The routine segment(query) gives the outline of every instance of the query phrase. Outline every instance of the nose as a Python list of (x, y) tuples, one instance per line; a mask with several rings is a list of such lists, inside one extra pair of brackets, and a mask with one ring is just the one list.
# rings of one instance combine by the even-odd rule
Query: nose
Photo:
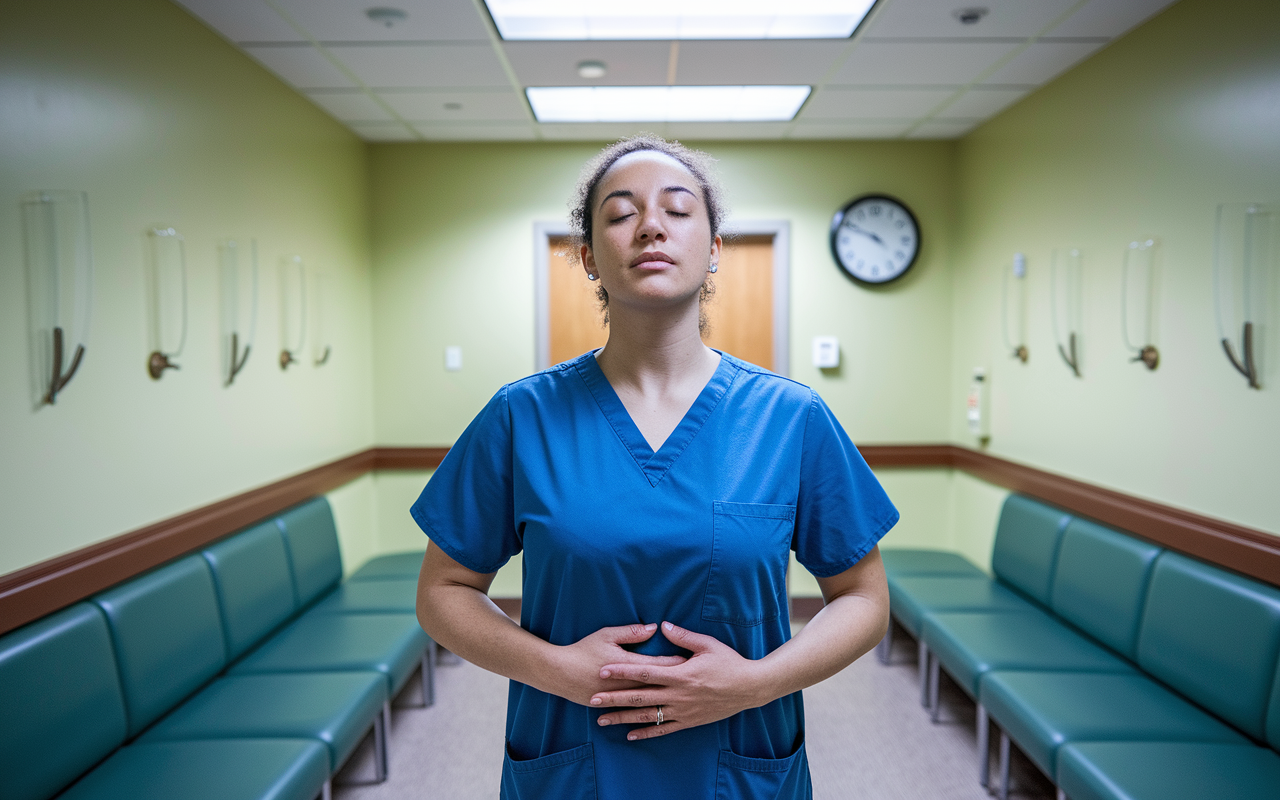
[(665, 241), (666, 237), (661, 208), (655, 205), (651, 205), (642, 212), (640, 222), (636, 234), (638, 239), (644, 241)]

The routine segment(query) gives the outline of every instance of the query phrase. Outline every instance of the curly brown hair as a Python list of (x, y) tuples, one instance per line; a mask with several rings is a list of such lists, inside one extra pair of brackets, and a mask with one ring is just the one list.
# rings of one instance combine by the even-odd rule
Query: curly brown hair
[[(727, 211), (721, 186), (713, 171), (714, 158), (704, 152), (691, 149), (677, 141), (670, 141), (652, 134), (642, 133), (618, 141), (605, 148), (584, 166), (571, 201), (569, 218), (570, 226), (567, 255), (571, 263), (579, 263), (581, 246), (592, 247), (593, 209), (596, 190), (608, 170), (621, 158), (635, 152), (650, 151), (667, 155), (683, 165), (694, 177), (702, 193), (708, 216), (711, 238), (720, 235)], [(709, 275), (700, 291), (699, 300), (702, 307), (715, 294), (714, 284)], [(596, 291), (603, 315), (602, 324), (608, 323), (608, 292), (598, 284)], [(704, 309), (699, 316), (700, 331), (705, 335), (710, 328)]]

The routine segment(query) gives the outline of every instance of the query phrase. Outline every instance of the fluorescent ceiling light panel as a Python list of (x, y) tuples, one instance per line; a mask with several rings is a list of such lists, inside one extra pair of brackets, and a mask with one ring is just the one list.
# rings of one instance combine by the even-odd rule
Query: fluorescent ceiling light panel
[(848, 38), (874, 4), (875, 0), (691, 0), (649, 0), (642, 4), (612, 0), (484, 0), (497, 27), (504, 40), (616, 40)]
[(526, 92), (538, 122), (654, 122), (789, 121), (794, 117), (812, 90), (808, 86), (626, 86), (622, 87), (529, 87)]

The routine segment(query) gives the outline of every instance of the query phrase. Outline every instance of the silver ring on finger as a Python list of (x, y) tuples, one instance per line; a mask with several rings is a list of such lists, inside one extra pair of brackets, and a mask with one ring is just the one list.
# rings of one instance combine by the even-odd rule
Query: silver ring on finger
[(655, 726), (660, 726), (664, 720), (663, 713), (661, 704), (655, 707), (656, 715), (656, 721)]

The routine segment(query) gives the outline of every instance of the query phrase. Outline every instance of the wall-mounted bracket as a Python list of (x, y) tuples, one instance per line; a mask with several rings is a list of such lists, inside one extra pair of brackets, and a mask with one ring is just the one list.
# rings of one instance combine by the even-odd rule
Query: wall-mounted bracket
[(78, 344), (67, 373), (62, 372), (64, 349), (64, 336), (62, 327), (54, 327), (53, 332), (53, 349), (52, 372), (49, 390), (45, 398), (45, 402), (51, 405), (55, 404), (57, 395), (70, 381), (78, 369), (86, 350), (83, 345)]
[(1141, 362), (1145, 364), (1148, 369), (1153, 371), (1158, 367), (1160, 358), (1158, 349), (1152, 345), (1147, 345), (1142, 347), (1138, 355), (1131, 359), (1131, 363)]
[(1058, 344), (1058, 350), (1062, 358), (1072, 371), (1076, 377), (1081, 377), (1077, 352), (1076, 347), (1076, 335), (1073, 331), (1068, 338), (1068, 347), (1065, 349), (1061, 343)]
[(239, 351), (238, 333), (231, 333), (230, 369), (226, 385), (231, 386), (236, 377), (242, 370), (247, 362), (251, 349), (251, 345), (246, 345), (243, 351)]
[(1247, 378), (1249, 387), (1255, 389), (1260, 389), (1257, 367), (1254, 357), (1253, 346), (1253, 322), (1245, 322), (1243, 326), (1242, 341), (1242, 360), (1237, 358), (1230, 340), (1224, 337), (1221, 341), (1225, 352), (1234, 368)]
[(153, 380), (159, 380), (162, 376), (165, 369), (180, 369), (180, 365), (170, 360), (169, 356), (159, 351), (153, 351), (148, 358), (148, 373)]
[(315, 366), (320, 366), (326, 364), (329, 360), (332, 350), (331, 346), (326, 346), (322, 356), (314, 360), (313, 362)]

